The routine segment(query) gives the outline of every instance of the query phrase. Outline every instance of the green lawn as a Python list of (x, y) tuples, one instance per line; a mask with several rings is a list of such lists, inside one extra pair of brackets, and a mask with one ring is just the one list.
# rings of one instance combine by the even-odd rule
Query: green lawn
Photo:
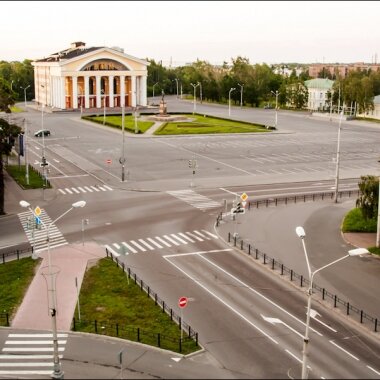
[(182, 115), (194, 120), (190, 122), (169, 122), (162, 125), (154, 134), (157, 135), (167, 135), (190, 134), (203, 134), (226, 133), (245, 133), (268, 132), (270, 131), (264, 127), (266, 126), (236, 121), (226, 119), (222, 119), (201, 115), (185, 114)]
[[(92, 267), (86, 272), (80, 292), (80, 303), (81, 323), (76, 322), (75, 326), (76, 330), (94, 333), (96, 331), (102, 334), (116, 336), (136, 341), (139, 332), (139, 341), (147, 344), (157, 346), (158, 333), (160, 335), (160, 347), (179, 352), (179, 340), (181, 336), (178, 325), (170, 319), (170, 316), (163, 312), (161, 307), (157, 306), (152, 298), (148, 297), (147, 293), (134, 283), (133, 279), (128, 280), (126, 275), (110, 258), (105, 258), (98, 261), (97, 265)], [(188, 353), (199, 349), (193, 340), (185, 339), (182, 345), (182, 353)], [(75, 316), (79, 316), (77, 310)]]
[[(10, 176), (12, 176), (15, 181), (24, 189), (32, 189), (43, 188), (44, 181), (40, 173), (36, 171), (33, 167), (29, 165), (29, 185), (27, 185), (26, 180), (25, 173), (26, 175), (26, 170), (25, 165), (17, 166), (19, 165), (7, 165), (6, 169)], [(51, 186), (48, 180), (46, 188), (50, 188)]]
[(361, 210), (358, 208), (354, 208), (347, 213), (343, 221), (342, 228), (342, 232), (377, 232), (377, 218), (372, 219), (367, 221), (363, 218)]
[(17, 113), (24, 112), (24, 110), (16, 106), (11, 106), (13, 107), (10, 107), (12, 113)]
[[(4, 264), (0, 264), (0, 313), (8, 313), (10, 318), (17, 309), (17, 308), (21, 303), (24, 295), (28, 287), (34, 276), (35, 271), (42, 259), (33, 260), (32, 258), (23, 258), (23, 259), (11, 261)], [(0, 324), (5, 322), (0, 320)]]
[[(122, 129), (122, 119), (121, 115), (111, 115), (106, 117), (106, 125), (120, 129)], [(124, 127), (127, 132), (135, 133), (135, 119), (133, 115), (127, 114), (124, 118)], [(151, 127), (155, 123), (151, 121), (143, 121), (137, 118), (137, 126), (139, 133), (143, 133)], [(103, 116), (83, 116), (82, 118), (86, 120), (97, 122), (99, 124), (103, 124), (103, 120), (104, 120)]]

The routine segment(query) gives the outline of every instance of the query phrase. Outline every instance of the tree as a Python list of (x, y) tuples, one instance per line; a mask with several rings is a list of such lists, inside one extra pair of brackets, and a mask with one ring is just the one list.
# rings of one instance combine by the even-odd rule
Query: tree
[(14, 124), (10, 124), (6, 121), (4, 119), (0, 119), (0, 215), (4, 215), (4, 188), (3, 165), (3, 155), (8, 156), (10, 155), (14, 141), (21, 132), (21, 128)]
[(379, 178), (368, 174), (367, 176), (361, 176), (361, 179), (358, 185), (360, 193), (359, 192), (359, 197), (356, 202), (356, 207), (360, 208), (363, 216), (367, 220), (372, 219), (376, 217), (378, 213), (378, 207), (379, 185)]
[(4, 79), (0, 77), (0, 111), (3, 112), (10, 113), (11, 111), (9, 107), (9, 106), (13, 105), (15, 101), (14, 102), (13, 92), (12, 92), (9, 84)]

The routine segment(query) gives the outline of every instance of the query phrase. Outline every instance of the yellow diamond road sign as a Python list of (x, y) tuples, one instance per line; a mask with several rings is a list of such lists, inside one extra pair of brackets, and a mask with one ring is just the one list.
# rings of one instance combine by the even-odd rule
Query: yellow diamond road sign
[(41, 210), (38, 205), (34, 210), (35, 215), (38, 216), (41, 214)]
[(246, 201), (248, 197), (249, 196), (245, 193), (243, 193), (240, 197), (242, 201)]

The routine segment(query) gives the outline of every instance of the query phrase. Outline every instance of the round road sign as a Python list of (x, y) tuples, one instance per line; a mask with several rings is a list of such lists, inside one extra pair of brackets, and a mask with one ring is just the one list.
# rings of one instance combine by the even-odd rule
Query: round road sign
[(181, 308), (183, 308), (187, 306), (188, 298), (186, 297), (181, 297), (180, 299), (179, 297), (178, 306)]

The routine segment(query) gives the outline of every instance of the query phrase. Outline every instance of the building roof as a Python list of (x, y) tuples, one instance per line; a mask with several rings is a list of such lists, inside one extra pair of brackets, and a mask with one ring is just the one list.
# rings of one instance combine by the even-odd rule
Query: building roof
[(334, 81), (326, 78), (315, 78), (317, 79), (313, 79), (305, 81), (304, 83), (307, 88), (311, 88), (320, 89), (329, 90), (332, 88)]

